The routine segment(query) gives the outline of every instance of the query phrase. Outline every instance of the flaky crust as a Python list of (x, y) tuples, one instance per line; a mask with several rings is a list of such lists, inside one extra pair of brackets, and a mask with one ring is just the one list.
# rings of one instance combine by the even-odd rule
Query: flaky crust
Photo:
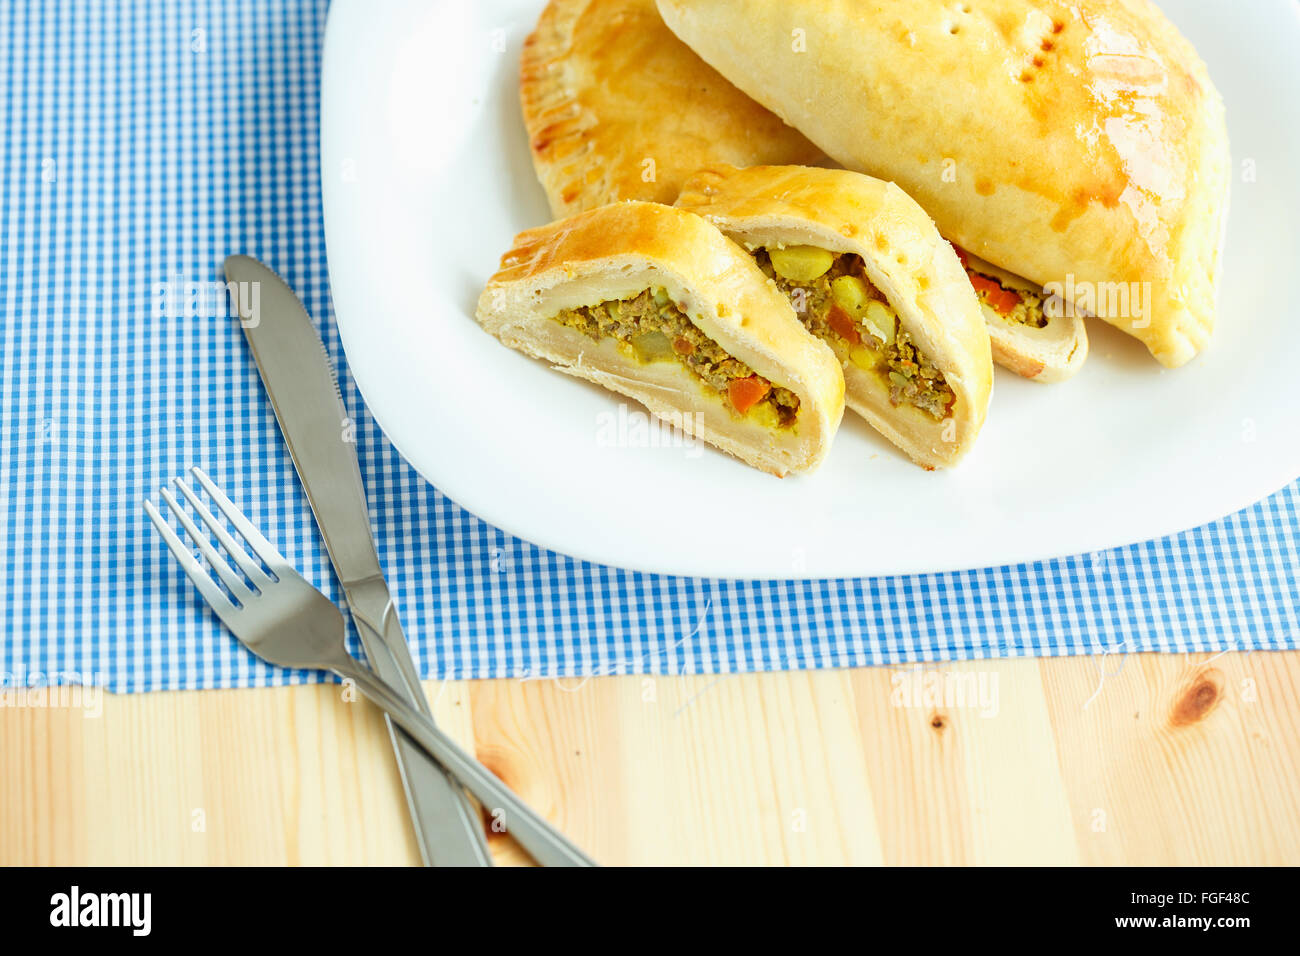
[(1040, 284), (1075, 282), (1109, 296), (1112, 283), (1150, 283), (1150, 317), (1105, 313), (1101, 317), (1141, 339), (1165, 366), (1181, 366), (1207, 345), (1212, 332), (1228, 179), (1228, 144), (1222, 102), (1195, 50), (1148, 0), (985, 0), (963, 5), (939, 0), (659, 0), (659, 9), (671, 29), (728, 79), (799, 129), (841, 164), (899, 183), (933, 216), (943, 234), (984, 259)]
[[(786, 299), (756, 266), (751, 257), (700, 217), (671, 207), (643, 202), (624, 202), (601, 207), (519, 235), (480, 297), (476, 317), (486, 330), (511, 347), (554, 364), (560, 370), (639, 400), (655, 415), (761, 469), (778, 475), (815, 469), (826, 453), (843, 414), (844, 384), (839, 364), (830, 348), (806, 331)], [(709, 394), (685, 367), (673, 362), (641, 364), (552, 320), (560, 310), (624, 298), (655, 286), (665, 287), (701, 330), (728, 352), (774, 383), (795, 392), (801, 403), (795, 429), (769, 429), (733, 415), (715, 394)], [(683, 412), (693, 414), (679, 423)]]
[(970, 449), (984, 422), (992, 390), (992, 365), (989, 336), (970, 282), (956, 255), (921, 207), (894, 184), (844, 170), (790, 166), (739, 169), (720, 165), (702, 170), (687, 182), (677, 204), (704, 217), (745, 247), (805, 244), (862, 257), (866, 274), (896, 310), (901, 325), (944, 374), (957, 399), (951, 416), (940, 423), (911, 406), (891, 406), (887, 387), (852, 363), (845, 362), (846, 403), (917, 462), (926, 467), (950, 466)]
[(1088, 355), (1089, 345), (1082, 316), (1077, 314), (1066, 314), (1048, 319), (1048, 324), (1040, 329), (1008, 321), (986, 305), (981, 304), (991, 342), (994, 360), (1001, 366), (1027, 379), (1044, 384), (1060, 383), (1073, 377), (1082, 367)]
[(823, 158), (821, 152), (797, 132), (727, 82), (667, 29), (651, 0), (551, 0), (524, 46), (521, 62), (521, 100), (535, 167), (556, 218), (619, 200), (634, 199), (671, 204), (688, 174), (713, 161), (744, 165), (764, 163), (811, 163)]

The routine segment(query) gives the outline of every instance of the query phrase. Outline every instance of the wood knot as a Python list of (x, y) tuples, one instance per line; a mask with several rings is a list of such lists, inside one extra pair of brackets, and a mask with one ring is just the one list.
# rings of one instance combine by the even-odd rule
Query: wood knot
[(479, 806), (481, 823), (486, 839), (489, 843), (508, 839), (508, 834), (499, 822), (498, 812), (481, 805)]
[(495, 749), (484, 748), (477, 754), (477, 758), (482, 765), (504, 781), (508, 781), (508, 769), (504, 760), (498, 759), (498, 754)]
[(936, 712), (931, 715), (930, 726), (937, 732), (942, 732), (947, 726), (948, 722), (946, 716), (940, 712)]
[[(479, 803), (479, 808), (486, 837), (489, 843), (505, 840), (509, 836), (508, 832), (509, 820), (504, 810)], [(510, 783), (510, 775), (506, 769), (504, 761), (497, 761), (492, 753), (479, 753), (479, 759), (484, 766), (514, 789), (518, 789), (518, 785)]]
[(1187, 726), (1201, 721), (1215, 708), (1222, 697), (1224, 681), (1222, 673), (1215, 668), (1199, 673), (1179, 694), (1173, 706), (1170, 721), (1173, 726)]

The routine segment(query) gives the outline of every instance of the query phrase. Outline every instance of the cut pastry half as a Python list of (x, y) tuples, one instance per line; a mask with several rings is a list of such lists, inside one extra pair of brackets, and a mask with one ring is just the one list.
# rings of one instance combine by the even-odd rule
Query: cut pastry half
[(1056, 383), (1070, 378), (1081, 369), (1088, 355), (1089, 344), (1082, 311), (1059, 297), (1046, 294), (1043, 289), (957, 247), (953, 247), (967, 272), (981, 306), (989, 333), (994, 362), (1022, 376), (1040, 383)]
[(674, 207), (631, 201), (604, 206), (519, 235), (480, 297), (476, 318), (485, 329), (509, 347), (552, 364), (557, 370), (595, 383), (640, 402), (655, 416), (765, 471), (781, 476), (814, 469), (826, 454), (843, 413), (844, 380), (832, 350), (805, 330), (785, 297), (765, 278), (750, 256), (702, 218)]
[(666, 27), (652, 0), (550, 0), (524, 45), (520, 67), (520, 97), (535, 167), (556, 218), (627, 198), (672, 204), (687, 176), (703, 165), (720, 161), (741, 166), (764, 163), (813, 163), (825, 157), (802, 135), (745, 95), (696, 55)]
[(677, 205), (705, 217), (750, 252), (761, 269), (790, 300), (804, 325), (832, 348), (843, 367), (847, 405), (923, 467), (951, 466), (969, 450), (984, 423), (992, 387), (991, 343), (979, 305), (960, 261), (923, 210), (895, 185), (849, 171), (796, 166), (737, 168), (719, 165), (700, 171), (687, 182)]

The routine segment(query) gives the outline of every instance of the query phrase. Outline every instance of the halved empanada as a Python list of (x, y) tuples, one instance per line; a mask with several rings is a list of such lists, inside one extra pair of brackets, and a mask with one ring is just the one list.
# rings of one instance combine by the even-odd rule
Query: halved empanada
[(951, 466), (971, 447), (984, 422), (992, 386), (991, 345), (980, 308), (960, 261), (923, 210), (895, 185), (844, 170), (790, 166), (737, 169), (720, 165), (699, 172), (687, 182), (677, 205), (703, 216), (753, 254), (760, 267), (790, 299), (805, 326), (830, 345), (843, 365), (847, 404), (922, 466)]
[(970, 3), (930, 0), (657, 0), (667, 25), (731, 82), (796, 127), (841, 164), (898, 183), (926, 209), (945, 236), (982, 258), (1048, 289), (1071, 289), (1092, 303), (1082, 307), (1140, 339), (1163, 365), (1181, 366), (1207, 345), (1212, 331), (1228, 183), (1228, 143), (1222, 102), (1195, 50), (1149, 0), (976, 0)]
[(750, 256), (703, 219), (675, 208), (642, 202), (624, 202), (598, 208), (519, 235), (479, 300), (476, 319), (507, 346), (552, 363), (558, 370), (632, 397), (658, 417), (776, 476), (814, 469), (824, 457), (843, 414), (844, 384), (838, 361), (828, 347), (805, 330), (788, 302), (757, 268)]
[(525, 43), (521, 61), (521, 100), (535, 167), (556, 218), (618, 200), (631, 199), (672, 203), (689, 173), (714, 161), (743, 166), (762, 163), (813, 163), (823, 155), (799, 133), (735, 88), (667, 29), (652, 0), (551, 0)]
[(1081, 310), (1023, 279), (957, 248), (956, 252), (967, 272), (979, 300), (989, 333), (994, 361), (1024, 377), (1040, 383), (1056, 383), (1070, 378), (1081, 369), (1088, 355), (1089, 344)]

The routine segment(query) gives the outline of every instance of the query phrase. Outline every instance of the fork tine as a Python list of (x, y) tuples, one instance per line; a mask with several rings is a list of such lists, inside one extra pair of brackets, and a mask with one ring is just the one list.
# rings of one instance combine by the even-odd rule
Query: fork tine
[(239, 532), (266, 565), (277, 573), (286, 572), (297, 573), (282, 554), (260, 532), (207, 475), (198, 466), (192, 466), (191, 471), (195, 475), (226, 518)]
[[(252, 598), (253, 593), (215, 548), (211, 544), (207, 536), (201, 532), (167, 489), (162, 488), (160, 494), (190, 537), (194, 541), (213, 570), (240, 603), (245, 604)], [(240, 564), (240, 555), (234, 554), (233, 559)], [(247, 555), (243, 555), (244, 559), (248, 561)]]
[(143, 508), (166, 543), (174, 558), (213, 609), (223, 621), (238, 611), (229, 598), (200, 566), (192, 553), (187, 549), (173, 529), (162, 517), (151, 501), (144, 499)]
[(240, 570), (262, 591), (274, 582), (247, 553), (243, 547), (235, 540), (182, 478), (176, 477), (173, 481), (200, 517), (206, 527), (215, 534), (221, 544), (234, 559)]

